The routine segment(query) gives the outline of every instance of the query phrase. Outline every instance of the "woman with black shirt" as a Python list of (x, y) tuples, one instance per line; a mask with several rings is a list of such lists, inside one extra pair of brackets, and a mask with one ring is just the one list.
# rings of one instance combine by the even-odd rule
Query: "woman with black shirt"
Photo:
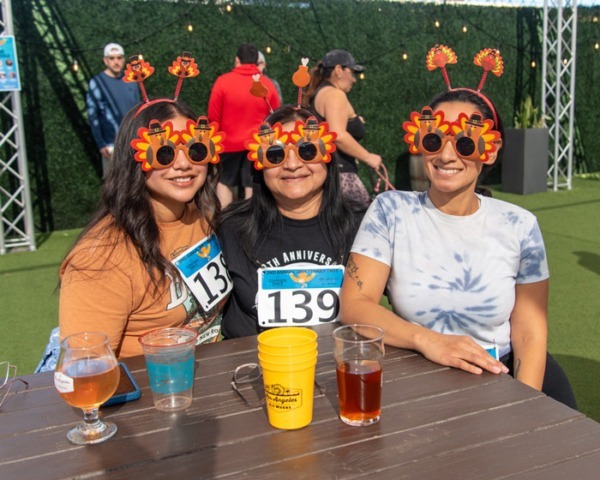
[[(218, 233), (229, 273), (235, 286), (223, 313), (222, 330), (225, 339), (253, 335), (270, 326), (306, 325), (320, 318), (326, 322), (337, 317), (337, 292), (342, 282), (333, 289), (336, 293), (322, 294), (319, 301), (309, 296), (316, 290), (306, 289), (316, 272), (333, 278), (347, 261), (348, 252), (363, 213), (342, 198), (335, 160), (331, 158), (334, 135), (329, 135), (323, 123), (318, 126), (325, 142), (318, 143), (318, 156), (305, 161), (307, 148), (313, 155), (317, 151), (299, 139), (294, 140), (292, 132), (299, 129), (308, 130), (312, 113), (306, 110), (287, 106), (279, 109), (269, 116), (255, 138), (270, 134), (279, 139), (272, 140), (269, 154), (280, 152), (280, 157), (268, 157), (260, 143), (249, 144), (249, 158), (255, 162), (253, 192), (252, 198), (233, 205), (223, 212)], [(258, 279), (270, 274), (284, 275), (288, 283), (297, 286), (289, 302), (264, 293)], [(259, 310), (258, 297), (264, 299)]]
[(370, 199), (368, 192), (358, 175), (358, 169), (357, 160), (365, 162), (370, 168), (377, 169), (383, 164), (381, 156), (368, 151), (359, 143), (366, 135), (365, 123), (362, 117), (357, 115), (347, 96), (356, 81), (356, 73), (364, 72), (364, 66), (356, 64), (352, 55), (344, 50), (333, 50), (328, 52), (311, 72), (311, 83), (307, 89), (305, 98), (308, 98), (308, 106), (337, 133), (336, 145), (337, 149), (335, 155), (338, 161), (342, 190), (345, 196), (363, 205), (368, 206)]

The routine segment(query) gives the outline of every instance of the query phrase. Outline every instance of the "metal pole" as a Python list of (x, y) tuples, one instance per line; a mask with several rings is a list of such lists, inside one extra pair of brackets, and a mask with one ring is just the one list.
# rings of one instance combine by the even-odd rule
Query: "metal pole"
[[(12, 125), (7, 132), (2, 132), (6, 144), (6, 149), (13, 148), (17, 157), (17, 169), (9, 168), (12, 161), (7, 158), (6, 167), (0, 171), (0, 175), (12, 175), (16, 181), (7, 183), (17, 185), (13, 192), (7, 192), (8, 202), (0, 206), (0, 254), (5, 254), (8, 248), (25, 247), (32, 251), (36, 249), (34, 228), (29, 185), (25, 138), (23, 127), (23, 123), (21, 99), (19, 91), (8, 92), (5, 98), (10, 99), (10, 108), (3, 104), (3, 110), (12, 118)], [(2, 35), (14, 35), (11, 0), (0, 0), (2, 9)], [(9, 215), (5, 217), (5, 211)]]

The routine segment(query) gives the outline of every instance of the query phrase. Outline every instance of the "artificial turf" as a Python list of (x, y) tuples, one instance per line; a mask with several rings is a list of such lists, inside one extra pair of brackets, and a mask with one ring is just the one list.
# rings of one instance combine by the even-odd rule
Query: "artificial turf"
[[(525, 207), (538, 217), (546, 245), (551, 273), (549, 309), (549, 350), (562, 365), (573, 384), (580, 411), (600, 422), (600, 179), (592, 175), (590, 178), (574, 178), (572, 190), (551, 191), (525, 196), (506, 194), (495, 188), (493, 193), (494, 197)], [(57, 323), (58, 301), (58, 268), (63, 257), (77, 237), (79, 230), (57, 231), (38, 238), (36, 252), (12, 252), (0, 257), (0, 361), (7, 360), (16, 365), (20, 374), (32, 373), (41, 356), (50, 331)]]

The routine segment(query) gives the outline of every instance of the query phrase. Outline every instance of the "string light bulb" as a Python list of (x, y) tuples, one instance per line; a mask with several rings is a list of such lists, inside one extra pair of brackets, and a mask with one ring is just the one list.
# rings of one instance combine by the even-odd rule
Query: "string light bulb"
[(598, 42), (597, 41), (594, 45), (594, 47), (596, 50), (600, 49), (600, 43)]
[(362, 80), (366, 79), (365, 78), (365, 73), (363, 72), (362, 71), (359, 75), (359, 79)]
[(530, 66), (531, 64), (531, 68), (536, 68), (537, 64), (535, 60), (532, 60)]
[(187, 28), (188, 32), (193, 32), (193, 26), (191, 22), (192, 21), (188, 21)]
[(265, 48), (265, 52), (268, 54), (271, 54), (272, 52), (272, 50), (270, 46), (268, 46)]
[(468, 31), (468, 29), (466, 25), (463, 25), (462, 27), (462, 31), (463, 33), (467, 33)]
[(440, 22), (436, 19), (434, 22), (434, 26), (437, 28), (441, 27), (440, 26)]
[(74, 73), (78, 73), (79, 69), (78, 63), (76, 59), (74, 59), (72, 65), (72, 70)]
[(227, 3), (225, 7), (225, 9), (227, 13), (231, 13), (233, 8), (231, 4), (229, 3)]
[(406, 61), (408, 58), (408, 54), (405, 52), (403, 52), (402, 55), (402, 60)]

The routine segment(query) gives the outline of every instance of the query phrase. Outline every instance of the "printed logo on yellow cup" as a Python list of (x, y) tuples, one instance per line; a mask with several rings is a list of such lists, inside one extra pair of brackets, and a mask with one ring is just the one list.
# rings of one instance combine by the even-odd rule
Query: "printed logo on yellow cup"
[(283, 412), (293, 410), (302, 406), (303, 395), (301, 389), (287, 388), (280, 384), (264, 385), (265, 393), (265, 397), (268, 408), (272, 408), (279, 412)]

